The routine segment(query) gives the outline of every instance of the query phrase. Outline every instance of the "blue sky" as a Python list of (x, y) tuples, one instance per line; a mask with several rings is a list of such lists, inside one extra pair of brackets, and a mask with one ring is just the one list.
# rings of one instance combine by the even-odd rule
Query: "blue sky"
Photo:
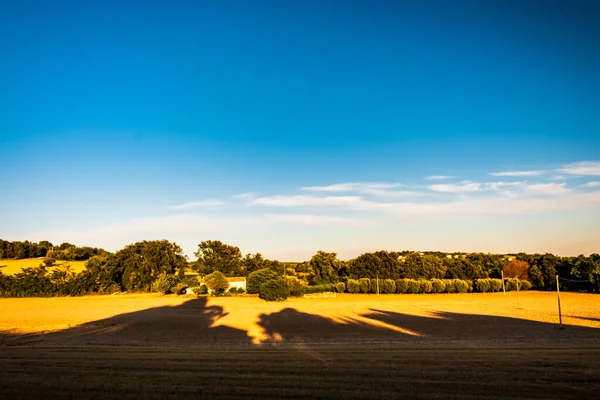
[(114, 250), (136, 240), (164, 238), (178, 242), (190, 256), (201, 239), (218, 239), (240, 246), (242, 250), (290, 260), (306, 259), (318, 249), (338, 252), (343, 259), (375, 249), (424, 249), (450, 251), (590, 253), (600, 251), (600, 46), (600, 3), (592, 1), (439, 1), (407, 2), (396, 1), (50, 2), (3, 2), (0, 6), (0, 153), (2, 157), (0, 237), (11, 240), (49, 240), (101, 246)]

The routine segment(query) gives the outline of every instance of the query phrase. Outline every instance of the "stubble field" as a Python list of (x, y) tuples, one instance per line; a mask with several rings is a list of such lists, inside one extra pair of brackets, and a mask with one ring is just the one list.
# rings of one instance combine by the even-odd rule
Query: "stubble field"
[(340, 295), (334, 299), (291, 299), (282, 303), (267, 303), (253, 297), (187, 298), (172, 296), (138, 295), (35, 299), (0, 299), (0, 364), (0, 397), (21, 398), (111, 398), (117, 395), (121, 398), (376, 398), (387, 397), (436, 398), (595, 398), (600, 388), (600, 295), (562, 293), (564, 330), (558, 327), (557, 300), (554, 293), (527, 292), (518, 294), (364, 295)]

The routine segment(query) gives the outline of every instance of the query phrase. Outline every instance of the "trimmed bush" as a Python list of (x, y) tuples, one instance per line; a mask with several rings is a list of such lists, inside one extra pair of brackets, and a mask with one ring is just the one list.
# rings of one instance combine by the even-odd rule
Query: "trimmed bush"
[(525, 280), (522, 280), (521, 283), (521, 290), (527, 290), (531, 289), (532, 285), (529, 281)]
[(433, 286), (431, 281), (425, 280), (420, 280), (419, 283), (421, 287), (420, 290), (421, 293), (431, 293), (433, 289)]
[(502, 290), (502, 280), (500, 279), (490, 279), (490, 283), (491, 291), (494, 292), (498, 292)]
[(228, 293), (233, 294), (244, 294), (245, 292), (245, 290), (243, 288), (231, 287), (228, 292)]
[(419, 281), (412, 279), (408, 279), (407, 285), (408, 283), (408, 288), (407, 293), (420, 293), (421, 291), (421, 286), (419, 282)]
[(468, 292), (473, 292), (474, 290), (474, 284), (473, 280), (470, 280), (466, 281), (468, 285)]
[(213, 292), (218, 295), (224, 293), (229, 287), (229, 283), (226, 278), (225, 275), (218, 271), (216, 271), (204, 277), (204, 282), (209, 289)]
[(286, 284), (282, 278), (276, 278), (278, 279), (273, 279), (261, 284), (259, 291), (259, 298), (260, 298), (266, 301), (281, 301), (285, 300), (290, 296), (290, 292)]
[(396, 289), (397, 293), (405, 294), (408, 293), (408, 280), (406, 279), (400, 279), (396, 280)]
[(378, 291), (378, 283), (379, 285), (379, 291), (381, 294), (381, 281), (378, 282), (376, 278), (372, 278), (371, 280), (370, 278), (370, 283), (369, 292), (372, 293), (377, 293)]
[(448, 293), (452, 293), (456, 292), (456, 290), (453, 279), (446, 279), (445, 282), (445, 287), (446, 285), (445, 291)]
[(344, 293), (346, 286), (344, 282), (338, 282), (335, 286), (338, 293)]
[(491, 291), (491, 280), (489, 279), (477, 279), (476, 282), (476, 287), (478, 292), (485, 293)]
[(520, 288), (519, 280), (516, 278), (508, 278), (506, 282), (506, 290), (509, 291), (513, 291), (517, 290), (517, 285), (519, 285), (519, 290)]
[(396, 289), (396, 283), (394, 280), (390, 279), (384, 279), (386, 280), (381, 280), (380, 285), (381, 293), (390, 294), (395, 293)]
[(279, 278), (279, 275), (274, 271), (268, 268), (264, 268), (256, 271), (249, 274), (247, 280), (247, 287), (246, 289), (248, 294), (255, 294), (259, 293), (261, 285), (266, 282), (272, 280)]
[(300, 295), (305, 294), (319, 293), (328, 292), (332, 292), (336, 291), (336, 288), (334, 284), (323, 284), (321, 285), (305, 286), (301, 288), (301, 292)]
[(360, 285), (358, 280), (353, 279), (349, 279), (347, 282), (347, 289), (349, 293), (351, 293), (355, 294), (360, 292)]
[(432, 293), (443, 293), (445, 290), (446, 285), (444, 281), (445, 280), (437, 279), (433, 279), (431, 280), (432, 286)]
[(469, 286), (468, 282), (464, 280), (456, 279), (454, 279), (454, 283), (455, 291), (458, 293), (467, 293)]
[(369, 293), (370, 289), (370, 279), (368, 278), (363, 278), (359, 279), (360, 292), (363, 293)]

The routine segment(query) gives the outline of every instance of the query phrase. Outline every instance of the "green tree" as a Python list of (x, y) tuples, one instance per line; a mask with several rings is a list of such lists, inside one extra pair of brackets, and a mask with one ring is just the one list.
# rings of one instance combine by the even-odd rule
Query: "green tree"
[(198, 262), (203, 265), (204, 271), (218, 271), (228, 276), (235, 276), (240, 274), (242, 262), (241, 261), (242, 255), (240, 250), (238, 247), (225, 244), (217, 240), (210, 240), (206, 241), (203, 241), (199, 244), (197, 252), (195, 254), (198, 258)]
[(279, 277), (277, 273), (269, 268), (263, 268), (248, 275), (246, 289), (248, 294), (258, 294), (260, 290), (261, 285), (266, 282), (270, 280), (276, 279)]
[(160, 240), (158, 241), (148, 241), (138, 242), (127, 246), (116, 253), (116, 264), (122, 279), (122, 284), (127, 291), (150, 291), (152, 284), (161, 273), (173, 274), (181, 268), (185, 268), (186, 260), (181, 248), (177, 245), (166, 240)]
[(338, 276), (338, 270), (342, 265), (338, 259), (336, 253), (330, 253), (322, 251), (318, 251), (309, 261), (310, 267), (309, 283), (314, 284), (321, 284), (332, 283), (336, 281)]

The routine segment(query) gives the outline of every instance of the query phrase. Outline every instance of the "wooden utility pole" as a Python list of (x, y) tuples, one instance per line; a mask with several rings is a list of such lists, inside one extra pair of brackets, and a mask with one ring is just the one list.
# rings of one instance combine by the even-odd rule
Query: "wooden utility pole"
[(502, 284), (504, 296), (506, 295), (506, 293), (504, 279), (503, 271), (501, 271), (502, 279)]
[(557, 294), (558, 304), (558, 308), (559, 318), (560, 328), (563, 329), (562, 317), (561, 308), (560, 296), (559, 283), (559, 277), (560, 276), (556, 275)]

